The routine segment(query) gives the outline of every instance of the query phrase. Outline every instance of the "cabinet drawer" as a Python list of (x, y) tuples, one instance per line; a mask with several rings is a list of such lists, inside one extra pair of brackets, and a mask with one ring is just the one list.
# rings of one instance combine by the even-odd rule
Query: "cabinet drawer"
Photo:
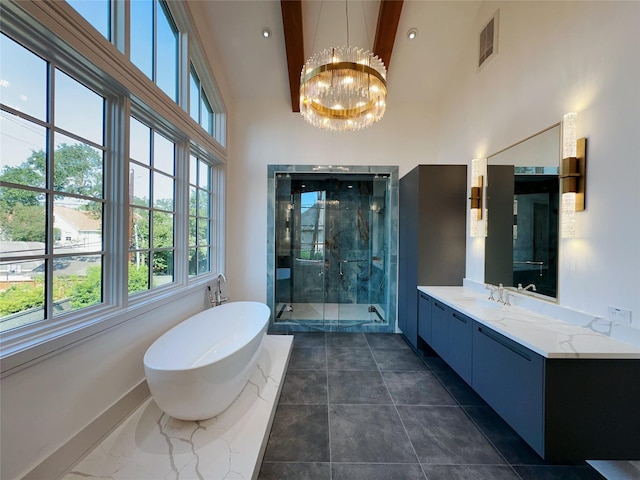
[(504, 336), (474, 321), (473, 328), (473, 349), (472, 386), (517, 433), (540, 455), (544, 455), (544, 421), (543, 417), (544, 373), (544, 360), (541, 356)]
[(449, 335), (448, 358), (448, 363), (468, 384), (472, 384), (472, 344), (473, 320), (457, 311), (453, 310), (449, 319)]
[(432, 326), (431, 327), (431, 346), (448, 364), (448, 325), (451, 309), (444, 304), (434, 299), (431, 305)]
[(432, 298), (420, 291), (418, 299), (418, 334), (423, 340), (429, 344), (432, 342), (432, 317), (431, 308)]

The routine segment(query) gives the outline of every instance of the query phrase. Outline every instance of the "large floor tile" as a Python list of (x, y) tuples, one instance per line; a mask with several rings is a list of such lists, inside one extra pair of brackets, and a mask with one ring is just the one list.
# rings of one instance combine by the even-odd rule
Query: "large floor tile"
[(420, 464), (354, 464), (332, 463), (332, 480), (426, 480)]
[(326, 333), (327, 347), (347, 347), (364, 348), (368, 346), (367, 342), (363, 333), (343, 333), (332, 332)]
[(541, 465), (547, 463), (490, 407), (469, 406), (464, 408), (467, 413), (505, 458), (509, 464), (530, 465)]
[(264, 461), (287, 462), (329, 462), (329, 440), (327, 406), (303, 405), (279, 405), (276, 412), (271, 432), (264, 457)]
[(375, 359), (380, 370), (392, 370), (423, 371), (427, 371), (428, 369), (422, 361), (414, 352), (409, 349), (372, 349)]
[(405, 341), (400, 334), (395, 334), (391, 333), (387, 334), (379, 333), (369, 333), (365, 335), (366, 339), (369, 346), (374, 349), (410, 349), (409, 345)]
[(378, 371), (331, 371), (328, 373), (329, 395), (329, 404), (391, 404), (392, 401), (381, 375)]
[(456, 401), (434, 376), (431, 372), (425, 371), (421, 372), (411, 371), (383, 371), (382, 374), (385, 382), (394, 402), (399, 405), (457, 405)]
[(604, 477), (590, 466), (514, 466), (514, 468), (522, 480), (604, 480)]
[(450, 370), (450, 368), (443, 359), (436, 354), (426, 355), (422, 357), (423, 360), (431, 370)]
[(422, 464), (505, 464), (504, 460), (459, 407), (398, 406), (397, 407), (419, 459)]
[(329, 405), (331, 449), (331, 462), (361, 463), (365, 462), (388, 463), (417, 463), (417, 459), (394, 406), (388, 405)]
[(443, 385), (456, 400), (460, 405), (479, 406), (487, 406), (486, 402), (460, 377), (452, 370), (447, 367), (447, 369), (439, 370), (433, 370), (434, 374)]
[(322, 404), (326, 405), (328, 403), (327, 388), (327, 375), (326, 370), (289, 370), (286, 375), (280, 398), (280, 404)]
[(259, 473), (258, 480), (331, 480), (330, 463), (300, 463), (264, 462)]
[(326, 349), (322, 348), (293, 348), (290, 359), (288, 370), (297, 370), (302, 369), (307, 370), (311, 369), (313, 370), (326, 369)]
[(482, 465), (424, 465), (423, 468), (429, 480), (520, 480), (513, 470), (510, 466)]
[(327, 364), (329, 370), (377, 370), (377, 366), (369, 348), (327, 347)]
[(326, 346), (325, 333), (321, 332), (300, 332), (294, 334), (294, 348), (320, 348)]

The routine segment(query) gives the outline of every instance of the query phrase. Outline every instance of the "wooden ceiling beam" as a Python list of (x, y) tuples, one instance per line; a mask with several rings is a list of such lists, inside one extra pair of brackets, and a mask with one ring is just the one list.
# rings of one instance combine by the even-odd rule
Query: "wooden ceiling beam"
[(381, 0), (374, 44), (373, 51), (384, 63), (388, 72), (392, 52), (395, 40), (403, 4), (403, 0)]
[(303, 30), (302, 7), (302, 0), (281, 0), (281, 8), (287, 59), (292, 109), (293, 112), (299, 112), (299, 98), (300, 76), (304, 63), (304, 47)]

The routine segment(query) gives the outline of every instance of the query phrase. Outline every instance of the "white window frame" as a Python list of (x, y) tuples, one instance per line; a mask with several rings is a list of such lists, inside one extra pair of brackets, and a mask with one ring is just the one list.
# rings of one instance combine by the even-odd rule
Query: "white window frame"
[[(194, 38), (189, 37), (190, 29), (183, 30), (182, 19), (189, 17), (180, 2), (170, 2), (169, 6), (180, 31), (179, 106), (130, 62), (127, 55), (127, 37), (121, 31), (129, 25), (127, 2), (116, 0), (112, 2), (112, 43), (105, 38), (66, 2), (43, 2), (35, 0), (1, 2), (0, 13), (3, 19), (2, 31), (47, 60), (55, 58), (65, 71), (82, 81), (91, 78), (90, 86), (100, 93), (105, 89), (114, 95), (107, 110), (105, 128), (108, 132), (110, 158), (105, 159), (106, 168), (104, 172), (105, 197), (103, 247), (105, 254), (103, 268), (103, 303), (95, 307), (87, 307), (62, 317), (5, 332), (0, 336), (2, 377), (8, 375), (66, 349), (94, 335), (183, 297), (188, 289), (199, 288), (212, 280), (214, 263), (221, 271), (224, 267), (224, 188), (227, 157), (224, 134), (222, 143), (209, 135), (184, 112), (188, 99), (184, 86), (188, 81), (185, 53), (196, 50)], [(116, 274), (127, 271), (128, 257), (128, 115), (144, 120), (152, 119), (156, 123), (144, 122), (176, 142), (176, 218), (173, 232), (176, 240), (174, 283), (128, 298), (126, 277)], [(200, 158), (209, 160), (214, 168), (212, 190), (219, 197), (212, 202), (217, 220), (212, 232), (216, 246), (211, 274), (188, 278), (188, 155), (195, 148)], [(217, 105), (224, 113), (223, 104), (215, 89)], [(197, 71), (207, 79), (208, 67)], [(212, 77), (207, 83), (216, 88)]]

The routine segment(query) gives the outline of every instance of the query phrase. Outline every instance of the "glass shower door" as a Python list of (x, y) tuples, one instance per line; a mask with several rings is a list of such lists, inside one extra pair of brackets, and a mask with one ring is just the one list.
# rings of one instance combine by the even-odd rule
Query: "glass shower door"
[(316, 328), (324, 330), (326, 313), (324, 296), (326, 276), (324, 243), (325, 217), (325, 192), (321, 190), (307, 190), (305, 183), (295, 182), (294, 187), (294, 201), (296, 205), (294, 219), (295, 236), (292, 248), (294, 259), (293, 277), (292, 281), (293, 291), (293, 318), (311, 328)]
[(386, 276), (386, 251), (388, 222), (385, 208), (388, 184), (388, 176), (368, 174), (351, 175), (301, 174), (281, 174), (276, 179), (275, 236), (276, 242), (275, 321), (288, 321), (313, 329), (336, 331), (363, 325), (375, 326), (385, 323), (387, 295)]

